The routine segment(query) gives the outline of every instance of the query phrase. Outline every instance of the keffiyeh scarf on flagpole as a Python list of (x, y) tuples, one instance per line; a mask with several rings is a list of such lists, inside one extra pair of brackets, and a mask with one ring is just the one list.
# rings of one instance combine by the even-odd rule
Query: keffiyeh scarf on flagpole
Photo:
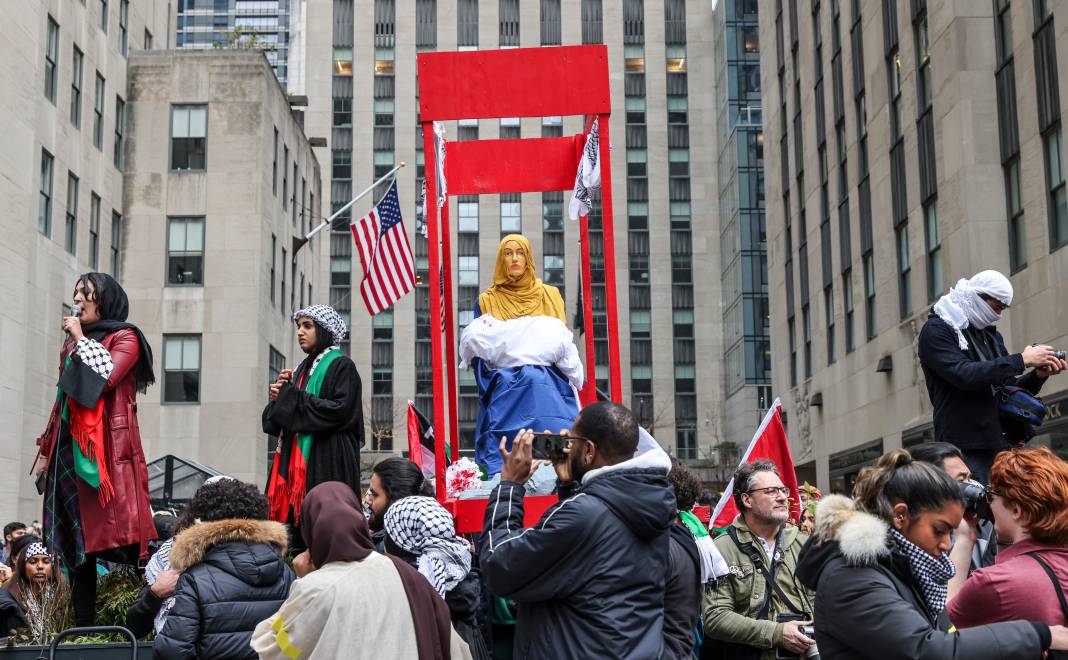
[(575, 185), (572, 199), (569, 205), (569, 216), (571, 220), (576, 220), (581, 216), (588, 216), (592, 209), (592, 191), (600, 188), (601, 183), (599, 137), (598, 119), (594, 119), (590, 129), (576, 175)]
[[(288, 465), (283, 467), (283, 451), (276, 452), (273, 463), (268, 494), (271, 519), (281, 522), (286, 522), (291, 508), (295, 521), (299, 522), (301, 508), (306, 491), (307, 472), (312, 444), (312, 433), (293, 434), (293, 445), (288, 454)], [(338, 346), (331, 346), (318, 355), (306, 373), (301, 373), (297, 387), (301, 388), (307, 375), (307, 387), (303, 390), (315, 398), (319, 396), (325, 376), (333, 362), (344, 355)], [(332, 308), (324, 306), (316, 306), (296, 313), (314, 318), (334, 334), (334, 330), (307, 311), (320, 307), (336, 314)], [(340, 333), (344, 334), (345, 328), (344, 323), (338, 315), (336, 322), (340, 324)]]
[(933, 309), (936, 315), (953, 328), (957, 334), (959, 347), (963, 350), (967, 350), (969, 345), (962, 330), (971, 327), (981, 330), (996, 323), (1001, 317), (983, 300), (982, 295), (992, 297), (1007, 306), (1011, 304), (1013, 297), (1013, 288), (1006, 276), (996, 271), (988, 270), (980, 272), (971, 278), (962, 278), (935, 304)]
[(398, 500), (388, 508), (384, 521), (385, 531), (391, 540), (403, 549), (417, 556), (417, 568), (442, 597), (465, 578), (471, 569), (471, 553), (467, 543), (456, 535), (452, 516), (432, 497), (412, 496)]

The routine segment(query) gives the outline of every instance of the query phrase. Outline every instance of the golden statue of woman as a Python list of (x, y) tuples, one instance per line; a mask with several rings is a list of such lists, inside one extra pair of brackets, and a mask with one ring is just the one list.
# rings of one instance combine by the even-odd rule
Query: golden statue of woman
[(526, 316), (552, 316), (566, 323), (563, 300), (557, 287), (546, 284), (537, 277), (529, 240), (520, 234), (509, 234), (502, 239), (494, 266), (493, 285), (481, 293), (478, 300), (479, 313), (490, 315), (499, 320), (510, 320)]

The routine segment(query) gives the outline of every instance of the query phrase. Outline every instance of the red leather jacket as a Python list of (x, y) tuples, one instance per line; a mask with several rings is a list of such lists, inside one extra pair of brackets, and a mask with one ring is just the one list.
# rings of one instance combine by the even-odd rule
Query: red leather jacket
[[(147, 543), (157, 537), (149, 501), (147, 467), (142, 448), (137, 416), (136, 391), (134, 368), (139, 358), (138, 338), (133, 330), (124, 329), (104, 336), (100, 343), (110, 352), (114, 368), (104, 390), (105, 454), (106, 467), (114, 486), (115, 494), (104, 508), (100, 506), (96, 490), (81, 480), (76, 478), (83, 536), (87, 553), (138, 544), (142, 560), (147, 557)], [(58, 404), (53, 407), (48, 427), (42, 438), (42, 452), (47, 458), (55, 444), (61, 426), (58, 422), (59, 409)], [(61, 366), (76, 344), (68, 338), (60, 352)]]

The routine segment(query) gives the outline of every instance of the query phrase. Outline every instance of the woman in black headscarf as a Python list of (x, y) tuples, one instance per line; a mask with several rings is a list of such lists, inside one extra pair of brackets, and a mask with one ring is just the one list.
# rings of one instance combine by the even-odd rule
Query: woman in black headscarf
[(308, 549), (294, 560), (294, 568), (299, 576), (277, 614), (257, 625), (251, 644), (262, 660), (285, 660), (296, 657), (311, 660), (344, 657), (353, 660), (371, 660), (384, 656), (422, 660), (471, 658), (468, 647), (451, 627), (448, 607), (427, 580), (419, 572), (398, 558), (386, 557), (374, 551), (369, 529), (353, 490), (340, 482), (325, 482), (309, 491), (302, 505), (301, 533)]
[(48, 549), (58, 556), (72, 578), (73, 603), (77, 625), (92, 625), (95, 615), (96, 557), (127, 563), (146, 558), (148, 542), (156, 538), (147, 489), (148, 474), (136, 418), (136, 396), (154, 382), (151, 349), (138, 327), (126, 322), (130, 305), (124, 289), (108, 274), (91, 272), (81, 276), (75, 283), (72, 311), (81, 309), (62, 321), (67, 336), (60, 354), (60, 375), (56, 399), (45, 431), (39, 439), (40, 453), (35, 471), (44, 477), (44, 536)]
[[(347, 331), (344, 321), (333, 308), (322, 305), (314, 305), (297, 311), (293, 315), (300, 349), (308, 355), (294, 371), (282, 370), (276, 383), (269, 386), (269, 402), (262, 414), (263, 431), (278, 442), (267, 488), (271, 519), (299, 527), (304, 494), (318, 484), (329, 481), (343, 482), (356, 492), (360, 487), (360, 469), (359, 452), (364, 440), (361, 379), (355, 365), (341, 350), (338, 344), (345, 336)], [(304, 548), (299, 531), (295, 531), (291, 539), (291, 550), (298, 552)]]

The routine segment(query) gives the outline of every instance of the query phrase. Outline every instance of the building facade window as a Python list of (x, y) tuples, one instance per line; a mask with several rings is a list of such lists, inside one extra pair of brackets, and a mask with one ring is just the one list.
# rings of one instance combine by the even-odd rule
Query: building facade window
[(843, 273), (842, 278), (843, 303), (844, 307), (844, 327), (845, 349), (847, 354), (852, 353), (855, 349), (855, 314), (852, 270), (848, 269)]
[(54, 157), (47, 151), (42, 149), (40, 176), (40, 191), (38, 215), (38, 230), (45, 236), (51, 236), (52, 199), (53, 191)]
[(117, 96), (116, 101), (115, 130), (113, 160), (115, 167), (120, 169), (123, 167), (125, 142), (125, 111), (126, 105), (123, 99)]
[(998, 123), (999, 143), (1003, 172), (1007, 210), (1010, 271), (1014, 273), (1026, 267), (1027, 261), (1026, 236), (1020, 182), (1019, 135), (1014, 65), (1011, 10), (1009, 0), (994, 0), (994, 27), (996, 62), (995, 76), (998, 111)]
[(201, 335), (164, 335), (164, 350), (163, 403), (199, 403), (201, 388)]
[(105, 102), (105, 89), (106, 85), (105, 80), (98, 71), (96, 74), (95, 87), (94, 110), (93, 141), (94, 145), (98, 150), (102, 150), (104, 129), (103, 121)]
[(1044, 138), (1045, 164), (1048, 186), (1048, 195), (1047, 202), (1049, 210), (1050, 236), (1050, 243), (1051, 251), (1068, 244), (1068, 198), (1066, 190), (1063, 156), (1062, 131), (1061, 127), (1058, 123)]
[(91, 192), (90, 218), (89, 235), (89, 260), (90, 270), (95, 271), (99, 270), (99, 237), (100, 231), (101, 199), (95, 192)]
[(128, 53), (128, 38), (129, 16), (129, 0), (120, 0), (119, 27), (120, 32), (119, 43), (120, 53), (125, 57)]
[(522, 229), (521, 207), (520, 196), (518, 193), (500, 194), (501, 232), (502, 236), (508, 234), (516, 234), (521, 233)]
[(59, 28), (58, 24), (49, 14), (48, 19), (45, 58), (45, 72), (44, 93), (46, 98), (54, 105), (56, 100), (58, 72)]
[(153, 36), (151, 32), (146, 28), (144, 31), (144, 50), (152, 50), (153, 46)]
[(65, 223), (64, 242), (65, 249), (71, 254), (76, 254), (77, 224), (77, 214), (79, 191), (79, 178), (72, 172), (68, 172), (68, 180)]
[(108, 0), (98, 0), (98, 24), (100, 29), (106, 34), (108, 31), (108, 19), (109, 15), (108, 8)]
[(168, 223), (167, 266), (167, 284), (175, 286), (202, 286), (204, 271), (204, 243), (205, 221), (204, 217), (169, 217)]
[(72, 125), (76, 128), (80, 128), (81, 124), (82, 98), (83, 73), (84, 65), (84, 56), (81, 50), (75, 45), (72, 51), (72, 76), (71, 89), (70, 120)]
[(202, 171), (206, 169), (207, 105), (171, 105), (171, 171)]
[(938, 214), (937, 209), (937, 198), (932, 198), (924, 207), (925, 237), (927, 276), (927, 294), (929, 303), (935, 301), (942, 293), (943, 276)]
[(273, 138), (272, 165), (272, 194), (277, 196), (278, 168), (278, 154), (279, 132), (276, 126), (274, 127)]
[(275, 234), (271, 234), (271, 252), (269, 278), (269, 299), (273, 307), (275, 301), (276, 291), (277, 254), (277, 238)]
[(123, 257), (122, 247), (124, 238), (123, 223), (123, 217), (118, 211), (112, 210), (111, 233), (111, 246), (110, 250), (111, 262), (111, 273), (113, 277), (121, 282), (121, 273)]

